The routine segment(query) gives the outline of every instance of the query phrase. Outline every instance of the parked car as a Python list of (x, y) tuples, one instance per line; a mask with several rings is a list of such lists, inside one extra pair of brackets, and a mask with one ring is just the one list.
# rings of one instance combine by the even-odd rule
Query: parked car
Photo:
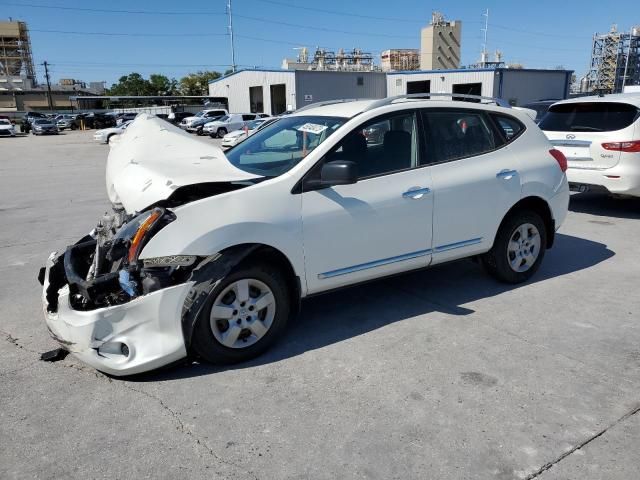
[(77, 130), (76, 115), (66, 114), (61, 114), (63, 115), (58, 115), (55, 119), (59, 130), (69, 129), (72, 130)]
[(182, 112), (172, 112), (168, 114), (167, 120), (176, 125), (181, 123), (183, 119), (195, 116), (192, 112), (188, 112), (184, 111)]
[(79, 126), (84, 125), (84, 128), (93, 129), (99, 129), (113, 127), (117, 126), (115, 117), (113, 115), (98, 113), (89, 112), (91, 113), (83, 113), (77, 115), (76, 120)]
[[(567, 213), (569, 197), (565, 156), (551, 145), (527, 113), (510, 108), (470, 102), (422, 100), (407, 96), (375, 100), (363, 100), (303, 108), (260, 131), (227, 152), (195, 140), (153, 116), (139, 115), (110, 151), (107, 166), (107, 193), (115, 209), (112, 216), (104, 216), (95, 230), (62, 253), (53, 253), (40, 273), (46, 323), (55, 340), (86, 363), (113, 375), (126, 375), (154, 369), (193, 354), (206, 361), (223, 364), (245, 361), (261, 354), (279, 338), (304, 297), (395, 274), (473, 256), (498, 280), (516, 284), (530, 279), (538, 269)], [(361, 131), (381, 123), (389, 126), (381, 145), (368, 145)]]
[(124, 113), (120, 113), (116, 114), (116, 125), (118, 126), (125, 122), (135, 119), (139, 112), (122, 112)]
[(45, 114), (38, 112), (32, 111), (28, 111), (23, 118), (27, 120), (30, 124), (33, 123), (34, 120), (39, 119), (44, 119), (48, 118)]
[(7, 119), (2, 118), (1, 120), (0, 118), (0, 136), (15, 136), (16, 133), (13, 124)]
[(225, 109), (215, 108), (217, 109), (206, 109), (199, 112), (192, 116), (187, 117), (182, 119), (180, 123), (180, 128), (186, 129), (192, 125), (190, 124), (202, 118), (206, 118), (211, 119), (218, 118), (225, 115), (228, 115), (228, 111)]
[(256, 119), (256, 114), (228, 114), (214, 121), (205, 124), (203, 128), (204, 133), (213, 138), (217, 137), (222, 138), (229, 132), (235, 130), (242, 129), (247, 123)]
[(52, 134), (58, 134), (59, 132), (55, 119), (44, 118), (34, 119), (31, 126), (33, 135)]
[(216, 117), (200, 117), (195, 120), (191, 121), (185, 129), (188, 133), (195, 133), (200, 136), (205, 134), (203, 130), (205, 125), (211, 121), (215, 121), (223, 117), (223, 115)]
[(571, 188), (577, 191), (598, 190), (621, 196), (640, 196), (640, 94), (618, 94), (599, 97), (582, 97), (555, 103), (542, 120), (539, 125), (555, 147), (564, 153), (568, 160), (568, 169), (567, 174)]
[(534, 102), (528, 103), (522, 107), (532, 110), (536, 112), (535, 121), (537, 123), (539, 123), (550, 107), (552, 105), (556, 103), (562, 99), (552, 99), (548, 100), (542, 100)]
[(116, 127), (111, 127), (104, 129), (97, 130), (94, 134), (93, 139), (99, 143), (108, 144), (110, 143), (113, 137), (122, 134), (132, 122), (131, 120), (123, 123)]
[(268, 118), (260, 118), (250, 122), (242, 129), (236, 130), (229, 133), (223, 137), (221, 144), (222, 148), (229, 148), (236, 145), (263, 128), (275, 122), (277, 118)]

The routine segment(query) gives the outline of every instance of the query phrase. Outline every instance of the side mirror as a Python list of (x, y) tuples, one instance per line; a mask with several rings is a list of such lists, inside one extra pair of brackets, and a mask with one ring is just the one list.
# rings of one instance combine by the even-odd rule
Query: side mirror
[(341, 185), (356, 184), (358, 179), (357, 164), (352, 161), (336, 160), (324, 164), (321, 169), (320, 174), (320, 179), (311, 179), (306, 181), (304, 187), (305, 191), (317, 190), (334, 186)]
[(321, 181), (324, 186), (345, 185), (356, 183), (358, 179), (357, 164), (352, 161), (337, 160), (339, 161), (326, 162), (322, 167), (321, 172)]

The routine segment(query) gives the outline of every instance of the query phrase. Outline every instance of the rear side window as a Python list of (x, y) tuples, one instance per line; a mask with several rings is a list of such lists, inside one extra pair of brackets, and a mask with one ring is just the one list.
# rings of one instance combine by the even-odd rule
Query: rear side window
[(257, 117), (256, 116), (255, 114), (243, 114), (242, 117), (243, 121), (248, 121), (253, 120)]
[(497, 144), (494, 134), (494, 130), (490, 127), (488, 118), (481, 112), (469, 110), (439, 110), (427, 109), (422, 111), (425, 121), (425, 138), (428, 155), (428, 164), (440, 163), (478, 155), (494, 150)]
[(624, 103), (610, 102), (583, 102), (562, 104), (552, 106), (541, 121), (539, 125), (542, 130), (551, 131), (584, 132), (604, 132), (620, 130), (630, 126), (638, 117), (638, 110), (635, 106)]
[(524, 127), (519, 121), (512, 117), (500, 115), (492, 115), (499, 129), (504, 136), (507, 143), (511, 142), (513, 140), (520, 135), (520, 134), (524, 129)]

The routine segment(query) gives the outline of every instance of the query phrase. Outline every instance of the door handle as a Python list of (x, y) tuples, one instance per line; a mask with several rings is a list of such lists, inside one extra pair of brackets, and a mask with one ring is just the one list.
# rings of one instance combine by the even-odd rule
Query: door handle
[(414, 187), (403, 193), (402, 196), (404, 198), (419, 199), (421, 198), (425, 195), (430, 193), (432, 191), (428, 188)]
[(505, 169), (496, 174), (496, 178), (501, 178), (505, 180), (508, 180), (519, 174), (518, 173), (517, 170), (509, 170)]

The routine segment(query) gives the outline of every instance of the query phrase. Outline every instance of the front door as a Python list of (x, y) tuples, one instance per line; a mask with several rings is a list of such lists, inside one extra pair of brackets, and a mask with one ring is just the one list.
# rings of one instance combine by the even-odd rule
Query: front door
[[(354, 184), (302, 192), (302, 213), (306, 279), (309, 293), (314, 293), (403, 271), (427, 266), (430, 261), (432, 229), (433, 197), (430, 167), (420, 167), (420, 144), (418, 122), (416, 111), (406, 111), (385, 115), (368, 122), (349, 134), (321, 161), (348, 160), (357, 163), (360, 179)], [(310, 173), (319, 170), (320, 163)]]

